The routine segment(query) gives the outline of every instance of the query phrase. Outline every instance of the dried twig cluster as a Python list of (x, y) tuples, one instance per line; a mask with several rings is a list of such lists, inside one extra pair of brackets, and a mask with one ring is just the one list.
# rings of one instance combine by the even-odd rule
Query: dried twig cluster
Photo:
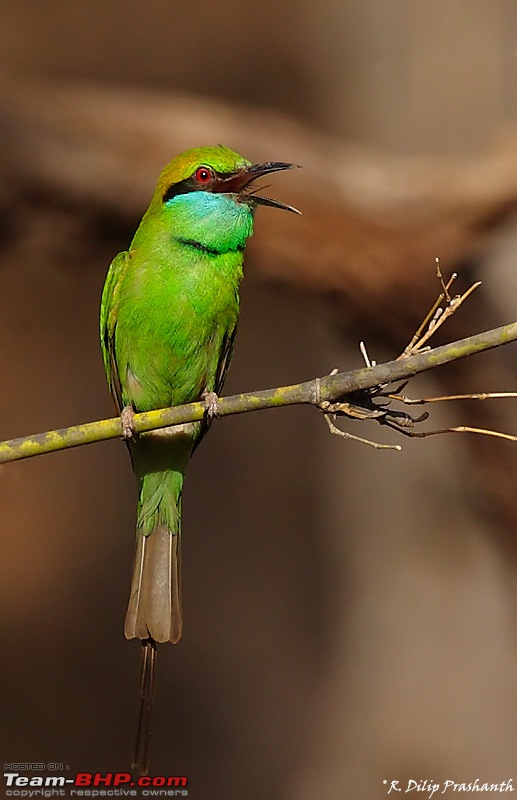
[[(517, 436), (497, 431), (466, 426), (456, 426), (432, 431), (415, 431), (414, 426), (428, 419), (430, 414), (426, 411), (416, 418), (406, 412), (390, 408), (393, 400), (409, 405), (416, 405), (451, 400), (508, 398), (517, 397), (517, 392), (486, 392), (425, 398), (410, 398), (402, 393), (408, 383), (408, 379), (394, 389), (389, 389), (389, 384), (385, 383), (348, 395), (347, 400), (335, 402), (324, 401), (319, 404), (324, 413), (325, 419), (332, 434), (363, 443), (378, 449), (388, 449), (401, 450), (401, 445), (383, 444), (351, 434), (338, 428), (332, 419), (339, 415), (354, 419), (372, 419), (406, 436), (420, 438), (446, 433), (467, 432), (491, 436), (517, 442)], [(452, 296), (450, 290), (458, 275), (454, 272), (445, 283), (440, 266), (440, 260), (436, 258), (437, 275), (440, 285), (440, 293), (421, 323), (410, 341), (396, 360), (403, 360), (430, 349), (429, 341), (436, 332), (461, 306), (481, 284), (480, 280), (475, 282), (462, 294)], [(360, 351), (368, 368), (375, 368), (376, 362), (369, 357), (364, 342), (360, 342)], [(337, 374), (337, 369), (330, 374)]]

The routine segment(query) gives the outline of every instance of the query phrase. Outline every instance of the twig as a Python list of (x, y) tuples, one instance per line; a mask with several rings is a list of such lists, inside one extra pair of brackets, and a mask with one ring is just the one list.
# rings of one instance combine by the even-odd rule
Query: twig
[(466, 400), (470, 399), (479, 400), (510, 398), (517, 398), (517, 392), (483, 392), (479, 393), (474, 393), (451, 395), (446, 395), (437, 397), (425, 398), (411, 398), (404, 395), (393, 393), (385, 395), (387, 398), (401, 402), (410, 405), (420, 405), (437, 402), (457, 400)]
[(367, 367), (373, 367), (378, 363), (374, 360), (370, 360), (366, 347), (364, 340), (359, 343), (359, 348), (364, 360)]
[[(323, 402), (335, 402), (352, 393), (410, 378), (416, 374), (459, 359), (517, 340), (517, 321), (510, 324), (430, 350), (373, 367), (330, 375), (303, 383), (224, 398), (218, 401), (218, 413), (220, 417), (232, 414), (303, 403), (318, 406)], [(122, 436), (122, 423), (119, 417), (20, 438), (0, 443), (0, 463), (12, 461)], [(134, 415), (133, 426), (136, 434), (181, 423), (202, 419), (206, 409), (202, 401), (181, 406)]]
[(442, 293), (447, 303), (451, 303), (451, 297), (449, 291), (452, 284), (457, 278), (457, 272), (452, 273), (446, 285), (441, 270), (440, 258), (438, 256), (435, 260), (436, 266), (437, 276), (440, 282), (442, 289)]
[(362, 443), (371, 446), (376, 449), (387, 449), (401, 451), (402, 447), (399, 445), (384, 444), (372, 441), (352, 434), (339, 429), (331, 420), (328, 414), (324, 414), (324, 417), (332, 434), (340, 436), (344, 438)]
[(383, 421), (386, 426), (406, 436), (413, 438), (425, 438), (431, 436), (448, 433), (472, 433), (500, 438), (510, 441), (517, 442), (517, 436), (488, 429), (484, 429), (467, 426), (457, 426), (443, 429), (428, 431), (416, 431), (404, 429), (388, 421)]
[[(442, 290), (435, 302), (415, 333), (410, 342), (397, 359), (402, 359), (421, 351), (430, 339), (449, 317), (453, 315), (471, 294), (481, 285), (481, 281), (475, 282), (464, 294), (451, 297), (449, 290), (457, 276), (454, 272), (445, 284), (440, 265), (440, 259), (435, 259), (437, 266), (437, 276)], [(442, 301), (446, 301), (446, 306), (442, 307)]]

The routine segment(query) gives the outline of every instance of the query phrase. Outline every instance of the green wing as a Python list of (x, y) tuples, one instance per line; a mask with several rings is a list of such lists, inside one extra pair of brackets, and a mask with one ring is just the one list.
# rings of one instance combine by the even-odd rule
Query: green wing
[[(234, 326), (231, 330), (227, 331), (224, 337), (220, 353), (216, 372), (214, 390), (217, 396), (222, 390), (225, 378), (230, 365), (234, 349), (236, 332), (237, 326)], [(206, 433), (212, 420), (205, 414), (200, 424), (199, 432), (195, 442), (194, 448), (195, 450)]]
[(226, 333), (221, 350), (218, 363), (215, 384), (215, 392), (218, 396), (222, 390), (225, 378), (232, 359), (234, 349), (237, 326), (234, 326), (231, 330)]
[(120, 281), (129, 261), (129, 253), (125, 251), (116, 255), (110, 265), (103, 289), (100, 313), (100, 336), (104, 365), (110, 390), (119, 414), (122, 408), (122, 395), (119, 376), (116, 361), (114, 343), (118, 312)]

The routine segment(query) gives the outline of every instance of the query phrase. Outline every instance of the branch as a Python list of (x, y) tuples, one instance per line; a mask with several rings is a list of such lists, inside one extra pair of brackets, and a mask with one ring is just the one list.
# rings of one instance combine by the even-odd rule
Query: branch
[[(196, 96), (72, 81), (23, 79), (9, 74), (0, 78), (0, 183), (3, 195), (12, 191), (9, 213), (19, 200), (24, 244), (28, 241), (25, 203), (49, 204), (49, 211), (66, 210), (67, 217), (77, 220), (73, 225), (59, 225), (61, 239), (76, 253), (72, 263), (80, 270), (77, 252), (85, 238), (106, 238), (106, 223), (131, 226), (142, 214), (159, 171), (174, 153), (183, 151), (186, 142), (221, 141), (258, 161), (278, 158), (304, 165), (302, 171), (275, 186), (291, 204), (303, 209), (304, 219), (295, 221), (283, 214), (264, 214), (260, 221), (260, 241), (248, 244), (247, 273), (344, 299), (348, 324), (355, 312), (364, 329), (377, 325), (379, 308), (396, 339), (414, 319), (412, 312), (430, 286), (427, 266), (438, 252), (444, 254), (444, 268), (463, 266), (492, 230), (513, 214), (517, 205), (517, 135), (506, 127), (489, 151), (450, 158), (426, 155), (394, 156), (368, 149), (340, 137), (332, 138), (275, 111), (253, 109)], [(397, 313), (386, 315), (388, 303), (392, 304)], [(407, 301), (399, 308), (401, 292)], [(90, 230), (98, 224), (100, 236)]]
[[(218, 402), (218, 416), (222, 416), (296, 404), (310, 404), (320, 407), (322, 403), (341, 401), (344, 395), (410, 378), (417, 374), (444, 364), (517, 340), (517, 321), (507, 325), (401, 359), (374, 366), (348, 372), (333, 374), (298, 384), (221, 398)], [(104, 420), (28, 436), (0, 443), (0, 464), (122, 436), (122, 425), (120, 417)], [(133, 426), (136, 433), (141, 433), (186, 422), (201, 420), (206, 412), (205, 403), (198, 402), (134, 415)]]

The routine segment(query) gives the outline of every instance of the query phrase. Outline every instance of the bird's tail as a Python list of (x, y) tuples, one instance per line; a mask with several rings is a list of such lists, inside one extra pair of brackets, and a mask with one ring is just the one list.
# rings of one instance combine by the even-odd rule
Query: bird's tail
[(171, 642), (176, 643), (180, 640), (182, 633), (181, 576), (181, 534), (179, 526), (172, 530), (164, 525), (159, 525), (148, 535), (144, 534), (140, 526), (137, 530), (137, 543), (129, 601), (125, 621), (124, 632), (127, 639), (136, 638), (143, 640), (151, 639), (157, 642)]
[(148, 774), (150, 736), (156, 655), (156, 642), (179, 642), (182, 632), (181, 580), (181, 495), (185, 468), (192, 450), (193, 440), (186, 432), (176, 430), (174, 437), (155, 432), (142, 437), (130, 447), (133, 463), (139, 482), (139, 494), (137, 518), (136, 549), (131, 588), (124, 629), (126, 638), (142, 639), (143, 657), (139, 719), (133, 767), (142, 775)]
[(131, 588), (124, 629), (126, 638), (152, 639), (156, 642), (179, 642), (182, 631), (181, 585), (181, 496), (184, 473), (192, 448), (192, 438), (181, 434), (170, 437), (155, 435), (141, 438), (132, 448), (133, 463), (139, 482), (139, 494), (137, 520), (136, 550)]

